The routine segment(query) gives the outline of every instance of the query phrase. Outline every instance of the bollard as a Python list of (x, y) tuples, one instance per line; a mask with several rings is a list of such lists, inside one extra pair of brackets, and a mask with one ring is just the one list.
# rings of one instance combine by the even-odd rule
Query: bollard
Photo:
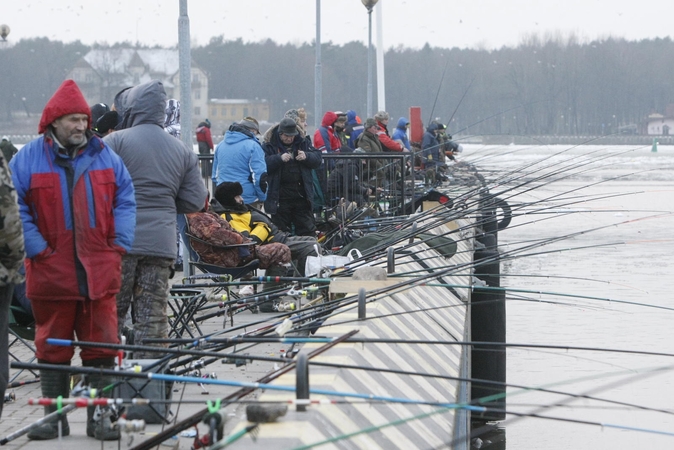
[(418, 225), (416, 221), (414, 222), (413, 223), (411, 229), (411, 235), (409, 240), (409, 244), (413, 244), (414, 241), (417, 228)]
[[(296, 367), (296, 400), (309, 399), (309, 369), (307, 354), (303, 353), (298, 356)], [(301, 412), (306, 411), (306, 405), (302, 405), (298, 403), (296, 406), (296, 411)]]
[(358, 294), (359, 295), (358, 302), (358, 319), (361, 320), (365, 320), (366, 318), (366, 292), (365, 288), (360, 288)]
[(387, 249), (387, 273), (394, 273), (395, 271), (395, 250), (392, 246)]

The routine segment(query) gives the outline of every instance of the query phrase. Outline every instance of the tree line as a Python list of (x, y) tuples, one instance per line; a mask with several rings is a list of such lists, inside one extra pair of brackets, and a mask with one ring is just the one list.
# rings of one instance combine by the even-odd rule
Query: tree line
[[(655, 112), (665, 114), (668, 105), (674, 104), (674, 44), (670, 38), (634, 41), (612, 38), (583, 43), (573, 35), (562, 37), (531, 35), (515, 47), (505, 47), (496, 50), (425, 47), (420, 49), (394, 48), (385, 53), (386, 95), (387, 109), (394, 123), (399, 116), (407, 116), (409, 106), (421, 106), (424, 123), (436, 118), (448, 124), (451, 134), (584, 135), (610, 134), (642, 124), (648, 115)], [(252, 43), (218, 37), (203, 46), (192, 48), (192, 60), (209, 73), (209, 98), (267, 98), (272, 108), (272, 120), (279, 120), (287, 109), (303, 107), (309, 112), (309, 123), (313, 124), (315, 55), (314, 44), (280, 45), (270, 40)], [(0, 47), (0, 120), (11, 120), (14, 110), (38, 116), (45, 103), (77, 61), (92, 48), (79, 43), (65, 43), (39, 38), (19, 41), (13, 46)], [(359, 41), (341, 45), (322, 43), (322, 102), (325, 110), (356, 110), (364, 120), (366, 111), (367, 71), (367, 47)], [(100, 99), (109, 104), (113, 99)], [(114, 46), (133, 46), (127, 43)]]

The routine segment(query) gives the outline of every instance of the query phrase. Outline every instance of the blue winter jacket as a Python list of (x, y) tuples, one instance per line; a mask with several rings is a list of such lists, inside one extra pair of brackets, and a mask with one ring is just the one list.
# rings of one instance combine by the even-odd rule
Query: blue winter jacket
[(356, 118), (357, 116), (356, 112), (352, 110), (347, 110), (347, 125), (345, 130), (347, 137), (347, 144), (350, 148), (355, 149), (356, 147), (356, 142), (359, 136), (363, 133), (364, 129), (363, 124), (359, 124)]
[(405, 117), (401, 117), (398, 121), (397, 126), (393, 133), (392, 138), (394, 140), (400, 140), (404, 145), (407, 150), (411, 150), (409, 140), (407, 134), (407, 125), (409, 122)]
[[(80, 300), (87, 297), (93, 300), (107, 297), (118, 292), (121, 285), (121, 255), (130, 250), (134, 239), (136, 205), (132, 180), (121, 159), (99, 137), (91, 136), (88, 143), (74, 159), (59, 153), (55, 142), (48, 136), (42, 136), (27, 144), (15, 155), (10, 164), (13, 181), (17, 191), (19, 208), (23, 225), (26, 251), (27, 297), (36, 300)], [(76, 259), (86, 273), (86, 284), (84, 288), (78, 283)]]
[(234, 126), (225, 134), (223, 141), (218, 144), (215, 151), (212, 178), (215, 187), (224, 181), (233, 182), (239, 182), (243, 188), (242, 197), (246, 205), (258, 201), (265, 201), (267, 196), (267, 170), (264, 151), (257, 139), (244, 129)]

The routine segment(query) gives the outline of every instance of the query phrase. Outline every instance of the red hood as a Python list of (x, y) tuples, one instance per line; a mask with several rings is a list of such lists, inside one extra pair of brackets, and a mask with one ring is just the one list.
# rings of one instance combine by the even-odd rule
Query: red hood
[(327, 127), (332, 126), (337, 119), (337, 115), (333, 112), (329, 111), (328, 110), (323, 117), (321, 125), (325, 127)]

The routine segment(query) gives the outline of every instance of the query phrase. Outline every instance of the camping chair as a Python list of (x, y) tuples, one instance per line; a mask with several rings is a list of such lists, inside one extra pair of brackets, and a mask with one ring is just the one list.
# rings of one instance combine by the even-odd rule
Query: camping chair
[[(192, 337), (202, 334), (198, 324), (202, 321), (195, 315), (209, 302), (209, 298), (216, 298), (235, 299), (239, 297), (230, 291), (230, 282), (254, 274), (259, 267), (259, 260), (254, 259), (242, 265), (234, 267), (228, 267), (204, 262), (192, 245), (196, 242), (208, 245), (216, 249), (228, 250), (248, 247), (252, 244), (240, 244), (228, 246), (222, 246), (214, 245), (199, 238), (192, 233), (190, 229), (189, 221), (185, 217), (185, 227), (181, 234), (186, 250), (183, 263), (187, 264), (189, 276), (183, 279), (181, 284), (175, 284), (171, 290), (171, 297), (169, 304), (173, 313), (173, 317), (169, 319), (172, 324), (170, 333), (177, 337), (181, 336), (186, 333)], [(208, 282), (208, 291), (198, 290), (190, 288), (190, 284), (203, 283)], [(195, 268), (203, 274), (195, 274)]]

